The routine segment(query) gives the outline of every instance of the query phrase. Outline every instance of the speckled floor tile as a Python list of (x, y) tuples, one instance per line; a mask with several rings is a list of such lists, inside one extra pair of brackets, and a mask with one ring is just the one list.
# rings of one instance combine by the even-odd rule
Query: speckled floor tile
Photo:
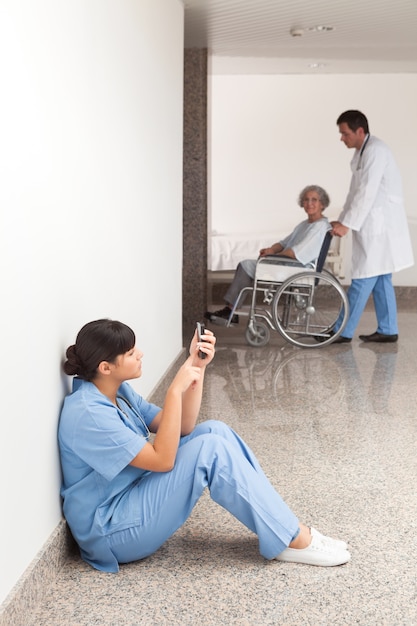
[[(218, 353), (206, 376), (206, 390), (200, 419), (223, 419), (242, 435), (257, 454), (269, 478), (300, 518), (323, 532), (349, 541), (353, 560), (338, 568), (319, 568), (265, 561), (259, 556), (256, 537), (204, 494), (186, 524), (151, 558), (122, 567), (118, 575), (99, 573), (75, 557), (67, 562), (42, 603), (23, 626), (143, 626), (160, 625), (341, 626), (411, 626), (417, 623), (417, 376), (417, 314), (413, 311), (400, 311), (400, 339), (398, 344), (364, 344), (356, 338), (351, 344), (308, 350), (292, 347), (276, 334), (265, 348), (250, 348), (244, 340), (244, 328), (218, 328)], [(361, 321), (360, 332), (375, 331), (373, 313), (367, 312)]]

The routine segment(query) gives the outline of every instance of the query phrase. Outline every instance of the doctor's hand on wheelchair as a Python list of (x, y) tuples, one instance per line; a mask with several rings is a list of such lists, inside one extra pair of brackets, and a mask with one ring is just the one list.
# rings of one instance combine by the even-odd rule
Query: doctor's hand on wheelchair
[(348, 227), (344, 226), (341, 222), (337, 221), (333, 221), (332, 223), (331, 221), (332, 228), (331, 232), (332, 236), (336, 236), (340, 237), (344, 236), (348, 233), (349, 229)]

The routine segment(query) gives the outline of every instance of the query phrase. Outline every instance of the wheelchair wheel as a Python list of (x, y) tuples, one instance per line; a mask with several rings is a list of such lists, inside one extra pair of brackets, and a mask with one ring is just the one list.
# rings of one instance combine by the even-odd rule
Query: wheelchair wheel
[[(340, 335), (346, 324), (348, 316), (348, 301), (345, 291), (335, 277), (327, 272), (302, 272), (287, 279), (277, 290), (272, 305), (272, 314), (275, 326), (282, 336), (292, 344), (300, 347), (313, 348), (322, 347), (331, 343)], [(343, 318), (343, 322), (337, 332), (333, 333), (333, 328), (340, 314)]]
[(267, 324), (262, 321), (256, 320), (249, 323), (246, 329), (245, 336), (248, 344), (254, 347), (262, 347), (268, 344), (270, 337), (270, 330)]

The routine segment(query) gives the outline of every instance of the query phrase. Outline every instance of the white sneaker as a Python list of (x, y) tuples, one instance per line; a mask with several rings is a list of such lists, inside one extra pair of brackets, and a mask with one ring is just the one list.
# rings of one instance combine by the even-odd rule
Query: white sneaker
[(333, 538), (322, 535), (319, 531), (312, 527), (311, 526), (310, 531), (312, 536), (314, 535), (329, 543), (334, 545), (341, 549), (347, 550), (348, 548), (348, 544), (342, 540), (334, 539)]
[(316, 534), (312, 534), (312, 539), (310, 545), (306, 548), (302, 549), (288, 548), (284, 549), (275, 559), (280, 561), (298, 563), (319, 566), (335, 566), (343, 564), (349, 561), (351, 557), (349, 551), (329, 542), (327, 537), (319, 536)]

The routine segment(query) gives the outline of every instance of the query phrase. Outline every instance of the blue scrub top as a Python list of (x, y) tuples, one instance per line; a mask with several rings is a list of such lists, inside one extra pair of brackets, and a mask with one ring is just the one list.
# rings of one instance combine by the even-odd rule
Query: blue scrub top
[(129, 402), (120, 401), (121, 411), (90, 382), (75, 378), (73, 382), (73, 392), (65, 398), (60, 418), (58, 437), (63, 477), (61, 492), (65, 517), (81, 550), (82, 558), (96, 568), (107, 572), (118, 572), (119, 564), (108, 546), (107, 535), (137, 525), (141, 517), (137, 498), (132, 497), (134, 488), (147, 471), (128, 465), (146, 444), (146, 429), (140, 418), (149, 426), (161, 408), (148, 402), (135, 392), (128, 383), (122, 383), (118, 393)]

